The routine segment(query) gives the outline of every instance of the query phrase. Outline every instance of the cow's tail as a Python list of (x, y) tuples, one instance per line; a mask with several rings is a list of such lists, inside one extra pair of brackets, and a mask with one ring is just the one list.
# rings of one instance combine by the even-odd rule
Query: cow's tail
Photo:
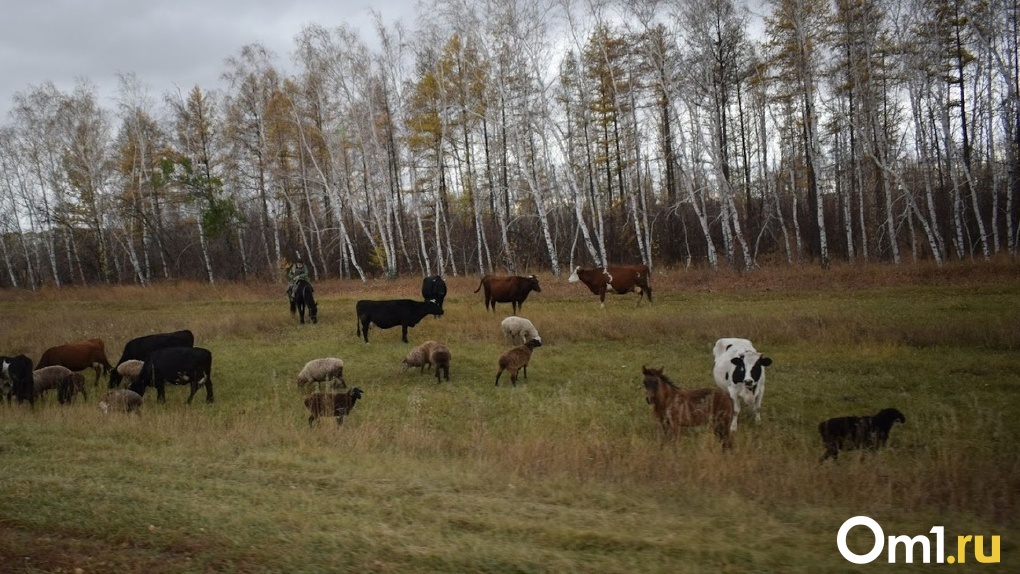
[(482, 287), (484, 283), (484, 278), (481, 280), (480, 281), (479, 286), (472, 292), (477, 294)]

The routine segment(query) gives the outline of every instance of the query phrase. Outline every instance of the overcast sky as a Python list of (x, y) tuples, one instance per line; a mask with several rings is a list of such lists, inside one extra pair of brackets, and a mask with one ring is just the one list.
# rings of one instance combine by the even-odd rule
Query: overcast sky
[(86, 78), (96, 86), (102, 108), (114, 109), (119, 73), (134, 73), (156, 99), (176, 87), (186, 92), (196, 84), (206, 89), (219, 88), (224, 59), (236, 55), (245, 44), (260, 43), (277, 54), (277, 66), (289, 68), (294, 38), (305, 25), (313, 23), (330, 28), (345, 22), (357, 28), (367, 42), (375, 38), (372, 9), (379, 13), (388, 25), (399, 19), (410, 28), (414, 24), (416, 0), (0, 0), (0, 125), (8, 124), (13, 94), (51, 80), (62, 92), (71, 93), (78, 78)]

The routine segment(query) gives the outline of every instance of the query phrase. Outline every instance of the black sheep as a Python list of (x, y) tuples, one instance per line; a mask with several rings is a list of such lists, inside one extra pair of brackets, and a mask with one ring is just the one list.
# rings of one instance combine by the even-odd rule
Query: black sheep
[(873, 451), (886, 444), (890, 430), (895, 422), (906, 423), (906, 418), (900, 411), (894, 408), (885, 408), (873, 416), (851, 416), (832, 418), (820, 423), (818, 428), (826, 450), (821, 459), (823, 461), (829, 458), (837, 459), (840, 450), (849, 450), (866, 448)]

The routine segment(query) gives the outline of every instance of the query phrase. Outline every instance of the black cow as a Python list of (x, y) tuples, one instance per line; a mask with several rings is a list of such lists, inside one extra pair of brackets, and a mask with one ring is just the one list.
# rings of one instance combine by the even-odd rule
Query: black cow
[(208, 349), (195, 347), (168, 347), (152, 351), (146, 359), (139, 376), (129, 389), (143, 396), (148, 385), (156, 386), (158, 402), (165, 402), (165, 384), (190, 385), (191, 391), (187, 401), (190, 404), (199, 387), (204, 384), (206, 389), (206, 401), (210, 403), (214, 401), (211, 373), (212, 354)]
[(34, 408), (35, 394), (33, 372), (33, 362), (27, 355), (22, 354), (14, 357), (0, 357), (0, 396), (5, 396), (10, 405), (12, 396), (17, 398), (19, 404), (27, 400)]
[(374, 323), (378, 328), (387, 329), (400, 325), (402, 329), (402, 341), (407, 343), (407, 329), (416, 325), (427, 315), (441, 316), (445, 313), (438, 304), (432, 301), (423, 302), (406, 299), (400, 300), (385, 300), (381, 301), (361, 300), (356, 303), (356, 310), (358, 322), (358, 329), (357, 333), (360, 337), (363, 331), (364, 340), (368, 344), (368, 328), (370, 323)]
[[(177, 332), (155, 334), (138, 337), (129, 341), (125, 346), (121, 357), (117, 363), (117, 366), (128, 360), (138, 360), (145, 361), (150, 353), (158, 349), (172, 347), (194, 347), (194, 334), (189, 330), (182, 330)], [(110, 372), (109, 388), (114, 388), (120, 385), (123, 376), (115, 369)]]
[(447, 292), (447, 287), (442, 277), (438, 275), (434, 275), (423, 279), (421, 295), (425, 301), (435, 301), (441, 309)]

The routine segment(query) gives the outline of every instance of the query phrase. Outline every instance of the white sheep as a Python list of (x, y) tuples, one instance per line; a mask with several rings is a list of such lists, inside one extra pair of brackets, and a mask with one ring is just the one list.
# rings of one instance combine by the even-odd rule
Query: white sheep
[(533, 339), (541, 341), (540, 337), (537, 330), (531, 321), (525, 318), (516, 316), (510, 316), (501, 321), (501, 327), (505, 338), (508, 343), (516, 345), (522, 345)]
[(314, 384), (317, 389), (320, 383), (332, 383), (328, 386), (334, 390), (347, 388), (343, 375), (343, 369), (344, 363), (340, 358), (321, 358), (308, 361), (300, 372), (297, 377), (297, 384), (299, 388), (309, 384)]
[(143, 403), (143, 399), (141, 395), (128, 389), (117, 389), (106, 392), (99, 405), (104, 414), (108, 413), (110, 409), (125, 412), (138, 412)]
[(130, 359), (118, 364), (115, 370), (122, 378), (126, 382), (125, 387), (129, 387), (134, 384), (141, 372), (144, 362), (136, 359)]

